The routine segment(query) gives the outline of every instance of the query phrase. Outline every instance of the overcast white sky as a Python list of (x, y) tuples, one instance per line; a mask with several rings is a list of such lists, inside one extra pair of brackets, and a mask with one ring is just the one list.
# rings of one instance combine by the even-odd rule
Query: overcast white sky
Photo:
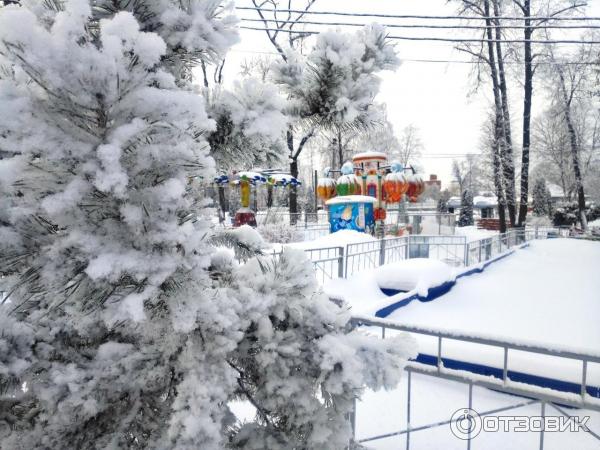
[[(485, 83), (477, 93), (472, 93), (474, 82), (471, 73), (474, 65), (453, 63), (429, 63), (404, 61), (397, 71), (384, 73), (380, 94), (376, 100), (387, 104), (388, 116), (398, 135), (404, 126), (412, 123), (419, 128), (425, 151), (421, 161), (425, 174), (436, 173), (442, 179), (443, 187), (447, 187), (451, 179), (450, 170), (452, 158), (440, 158), (438, 154), (453, 154), (478, 153), (482, 124), (490, 110), (489, 85)], [(318, 11), (364, 12), (394, 14), (455, 15), (457, 2), (442, 0), (317, 0), (312, 9)], [(273, 49), (264, 32), (241, 30), (241, 43), (235, 46), (228, 55), (225, 73), (226, 81), (230, 82), (237, 77), (240, 65), (244, 59), (257, 56), (256, 52), (271, 52)], [(405, 60), (424, 59), (466, 61), (471, 58), (456, 50), (451, 43), (396, 41), (398, 55)], [(516, 145), (520, 147), (522, 87), (513, 82), (508, 93), (514, 106), (512, 116)], [(399, 35), (458, 36), (461, 32), (440, 30), (391, 29), (390, 33)], [(331, 16), (311, 16), (306, 20), (355, 22), (360, 23), (372, 22), (367, 18), (358, 18)], [(587, 15), (600, 15), (600, 1), (591, 0)], [(538, 95), (534, 99), (534, 107), (543, 105), (543, 91), (536, 85)], [(258, 18), (254, 11), (237, 11), (240, 17)], [(236, 0), (236, 6), (252, 6), (250, 0)], [(475, 30), (461, 31), (466, 37), (475, 35)], [(410, 23), (422, 23), (426, 20), (415, 20)], [(247, 24), (261, 27), (261, 23), (251, 24)], [(307, 30), (319, 27), (307, 26)]]

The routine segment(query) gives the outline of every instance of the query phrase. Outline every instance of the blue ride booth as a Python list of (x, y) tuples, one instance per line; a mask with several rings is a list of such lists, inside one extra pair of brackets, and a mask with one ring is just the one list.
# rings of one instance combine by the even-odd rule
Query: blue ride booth
[(333, 233), (342, 230), (353, 230), (361, 232), (373, 233), (375, 225), (374, 214), (374, 204), (378, 201), (374, 197), (359, 195), (349, 195), (345, 196), (338, 196), (331, 199), (326, 202), (328, 208), (329, 216), (330, 232)]

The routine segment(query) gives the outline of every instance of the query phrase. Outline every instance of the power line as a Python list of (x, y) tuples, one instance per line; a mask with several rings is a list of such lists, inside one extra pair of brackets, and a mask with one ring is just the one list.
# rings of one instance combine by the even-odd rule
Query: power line
[[(440, 25), (418, 24), (399, 24), (381, 23), (387, 28), (428, 29), (463, 29), (467, 30), (472, 29), (478, 30), (497, 29), (509, 29), (522, 30), (531, 28), (535, 29), (537, 26), (511, 25)], [(294, 24), (313, 25), (336, 26), (345, 26), (362, 27), (366, 25), (362, 23), (340, 22), (327, 22), (296, 20), (291, 20), (260, 18), (239, 18), (244, 22), (258, 22), (262, 23), (269, 22), (273, 22), (277, 24)], [(543, 29), (600, 29), (600, 25), (544, 25)]]
[(234, 7), (238, 10), (247, 10), (264, 12), (283, 13), (291, 13), (307, 15), (336, 15), (341, 16), (364, 17), (389, 18), (400, 19), (420, 19), (443, 20), (493, 20), (497, 19), (510, 20), (555, 21), (587, 21), (600, 20), (600, 17), (588, 17), (584, 16), (570, 17), (546, 16), (532, 16), (528, 17), (518, 16), (488, 16), (490, 17), (479, 16), (475, 17), (471, 16), (462, 16), (456, 15), (452, 16), (430, 15), (400, 15), (373, 13), (355, 13), (327, 11), (302, 10), (288, 9), (281, 9), (257, 7)]
[[(469, 43), (515, 43), (515, 44), (528, 42), (534, 44), (550, 45), (559, 44), (577, 44), (575, 45), (586, 44), (595, 45), (600, 44), (600, 41), (592, 40), (570, 40), (566, 39), (554, 40), (536, 40), (510, 39), (503, 39), (465, 38), (420, 37), (409, 36), (388, 35), (387, 38), (395, 40), (434, 42)], [(239, 26), (240, 29), (259, 31), (269, 31), (303, 35), (315, 35), (320, 33), (320, 31), (312, 30), (299, 31), (275, 28), (261, 27), (257, 27)]]
[[(438, 63), (461, 64), (481, 64), (481, 61), (465, 60), (453, 60), (431, 59), (412, 59), (399, 57), (402, 63), (408, 62), (413, 63)], [(535, 62), (534, 65), (550, 65), (554, 66), (575, 65), (600, 65), (600, 63), (592, 62), (577, 62), (571, 61), (553, 62), (542, 61), (538, 62)], [(280, 56), (279, 53), (272, 51), (263, 51), (240, 49), (232, 49), (231, 52), (238, 53), (258, 54)], [(504, 61), (504, 64), (524, 65), (524, 61)]]

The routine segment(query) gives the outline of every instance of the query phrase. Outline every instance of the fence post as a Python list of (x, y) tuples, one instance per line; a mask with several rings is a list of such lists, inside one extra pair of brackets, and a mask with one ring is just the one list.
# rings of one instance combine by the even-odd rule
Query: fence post
[(542, 419), (541, 424), (540, 437), (539, 446), (540, 450), (544, 450), (544, 442), (545, 422), (545, 416), (546, 418), (545, 409), (545, 401), (542, 400), (541, 405), (541, 415)]
[(408, 235), (406, 236), (405, 255), (405, 260), (408, 260), (410, 256), (410, 235)]
[[(356, 440), (356, 421), (357, 405), (357, 401), (355, 396), (353, 399), (353, 408), (351, 414), (351, 425), (352, 433), (351, 444), (355, 444)], [(353, 446), (351, 448), (355, 446), (353, 445)]]
[(338, 247), (338, 278), (344, 278), (344, 259), (345, 261), (344, 254), (344, 247)]
[(467, 267), (469, 266), (469, 243), (468, 243), (465, 241), (463, 245), (464, 245), (464, 266)]
[(410, 450), (410, 439), (411, 417), (411, 377), (412, 371), (407, 369), (408, 374), (407, 387), (407, 412), (406, 416), (407, 420), (406, 431), (407, 429), (406, 436), (406, 450)]
[(385, 263), (385, 253), (386, 243), (385, 238), (384, 238), (379, 241), (380, 243), (379, 265), (379, 266), (383, 266)]

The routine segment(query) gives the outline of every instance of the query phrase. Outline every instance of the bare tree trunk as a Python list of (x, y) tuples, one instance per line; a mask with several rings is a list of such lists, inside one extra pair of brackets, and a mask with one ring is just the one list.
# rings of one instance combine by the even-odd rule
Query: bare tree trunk
[[(286, 134), (287, 140), (287, 144), (290, 157), (290, 172), (291, 176), (297, 178), (299, 174), (298, 171), (298, 163), (297, 158), (294, 147), (294, 140), (293, 131), (290, 129), (288, 129)], [(296, 185), (290, 185), (289, 190), (289, 204), (290, 220), (292, 224), (295, 224), (298, 211), (297, 198), (297, 192)]]
[(507, 86), (504, 67), (504, 59), (501, 44), (502, 35), (501, 33), (499, 16), (500, 16), (498, 0), (492, 0), (493, 4), (496, 46), (496, 54), (497, 58), (499, 86), (501, 105), (501, 113), (504, 145), (502, 146), (503, 154), (501, 160), (503, 166), (505, 191), (508, 214), (511, 227), (515, 227), (516, 219), (515, 180), (515, 175), (510, 117), (508, 99)]
[[(311, 129), (308, 133), (304, 135), (296, 148), (294, 145), (294, 138), (293, 129), (289, 127), (286, 134), (290, 165), (290, 173), (294, 178), (298, 178), (299, 174), (298, 159), (306, 143), (313, 137), (315, 130)], [(297, 190), (297, 185), (291, 185), (289, 191), (289, 206), (290, 218), (293, 224), (295, 224), (298, 215)]]
[(267, 208), (269, 209), (272, 207), (273, 203), (273, 185), (269, 183), (268, 185), (267, 183)]
[(570, 137), (571, 151), (573, 167), (576, 183), (577, 198), (580, 220), (582, 229), (587, 231), (588, 228), (587, 223), (587, 219), (585, 211), (585, 197), (583, 184), (579, 161), (579, 156), (578, 147), (575, 129), (572, 122), (570, 107), (565, 110), (565, 118)]
[(504, 140), (503, 119), (498, 77), (493, 43), (492, 28), (492, 22), (489, 18), (490, 14), (490, 9), (489, 0), (483, 0), (484, 11), (487, 37), (488, 61), (491, 73), (494, 101), (494, 109), (495, 113), (494, 120), (494, 142), (492, 147), (493, 159), (494, 183), (498, 200), (498, 208), (500, 223), (500, 233), (506, 232), (505, 208), (506, 200), (504, 194), (504, 174), (502, 162), (502, 156), (501, 145)]
[(225, 195), (225, 188), (224, 186), (219, 184), (217, 188), (218, 192), (219, 210), (219, 222), (222, 223), (225, 221), (227, 207)]
[(569, 135), (573, 168), (575, 178), (579, 215), (582, 229), (586, 232), (588, 228), (587, 223), (587, 219), (585, 211), (585, 197), (579, 159), (579, 153), (577, 136), (571, 113), (571, 103), (568, 95), (566, 91), (566, 87), (564, 77), (562, 70), (559, 70), (559, 78), (560, 80), (564, 103), (564, 115), (567, 128)]
[(338, 162), (337, 153), (338, 151), (337, 138), (333, 138), (330, 142), (329, 144), (330, 158), (330, 166), (333, 170), (338, 169), (340, 164)]
[(342, 141), (342, 137), (341, 130), (338, 129), (337, 132), (338, 155), (340, 169), (344, 162), (344, 154)]
[(520, 199), (518, 221), (518, 226), (524, 226), (526, 219), (528, 207), (529, 175), (529, 159), (531, 131), (531, 111), (532, 105), (533, 83), (532, 51), (531, 40), (533, 29), (531, 26), (531, 19), (530, 0), (524, 0), (522, 6), (523, 14), (525, 18), (524, 23), (524, 62), (525, 66), (524, 79), (523, 123), (522, 130), (522, 145), (521, 168), (520, 193)]

